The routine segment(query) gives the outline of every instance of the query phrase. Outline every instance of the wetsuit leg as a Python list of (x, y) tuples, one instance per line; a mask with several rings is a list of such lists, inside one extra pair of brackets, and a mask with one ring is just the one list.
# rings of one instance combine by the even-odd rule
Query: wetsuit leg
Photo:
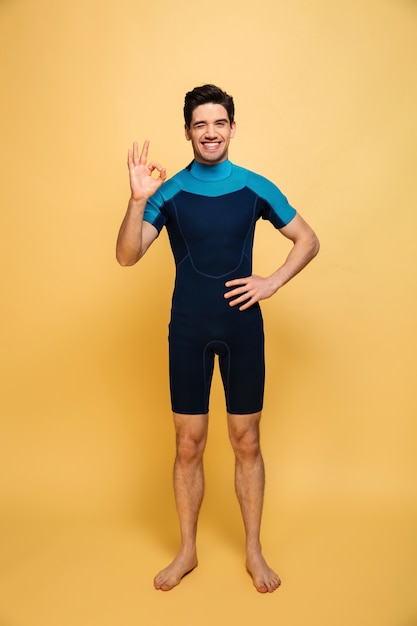
[(264, 359), (264, 341), (262, 316), (258, 307), (252, 307), (252, 310), (229, 316), (212, 332), (213, 324), (204, 329), (198, 324), (183, 325), (181, 330), (171, 328), (169, 340), (170, 352), (170, 380), (172, 407), (174, 412), (189, 414), (202, 414), (208, 412), (210, 391), (215, 355), (219, 355), (219, 364), (225, 392), (226, 404), (229, 413), (238, 414), (248, 414), (262, 410), (265, 372)]
[(172, 408), (173, 412), (185, 414), (204, 414), (208, 412), (209, 406), (209, 397), (214, 365), (215, 356), (213, 350), (206, 350), (206, 342), (192, 338), (188, 338), (184, 335), (177, 335), (171, 333), (169, 339), (170, 387)]
[(263, 404), (265, 373), (263, 321), (259, 311), (259, 315), (253, 315), (251, 319), (246, 318), (241, 325), (235, 326), (231, 330), (227, 344), (229, 349), (219, 354), (219, 365), (225, 391), (227, 411), (233, 414), (248, 414), (257, 412), (262, 410)]

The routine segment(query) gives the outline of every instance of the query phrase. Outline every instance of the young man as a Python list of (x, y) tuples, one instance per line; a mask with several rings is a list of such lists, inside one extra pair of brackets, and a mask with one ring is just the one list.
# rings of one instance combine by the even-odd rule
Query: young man
[[(246, 564), (256, 589), (262, 593), (275, 591), (281, 583), (279, 577), (267, 564), (261, 551), (260, 530), (264, 488), (264, 465), (260, 449), (259, 432), (264, 386), (264, 338), (259, 301), (270, 297), (307, 265), (318, 252), (319, 244), (315, 233), (290, 205), (275, 185), (256, 174), (231, 163), (228, 158), (229, 143), (236, 131), (233, 98), (214, 85), (204, 85), (186, 94), (184, 110), (186, 139), (191, 142), (195, 158), (191, 164), (166, 182), (166, 170), (157, 162), (147, 163), (149, 142), (145, 141), (140, 156), (136, 142), (128, 154), (131, 195), (126, 215), (121, 226), (117, 243), (117, 259), (123, 267), (136, 263), (154, 242), (163, 226), (167, 228), (176, 265), (176, 276), (169, 330), (170, 374), (171, 396), (177, 443), (174, 471), (174, 488), (181, 535), (180, 550), (173, 562), (156, 575), (154, 582), (156, 589), (169, 590), (178, 584), (183, 576), (197, 566), (196, 535), (198, 517), (204, 489), (203, 456), (207, 436), (209, 394), (215, 354), (218, 358), (225, 392), (229, 434), (235, 455), (235, 483), (246, 534)], [(294, 244), (284, 263), (269, 277), (252, 275), (252, 252), (255, 223), (260, 218), (268, 220)]]

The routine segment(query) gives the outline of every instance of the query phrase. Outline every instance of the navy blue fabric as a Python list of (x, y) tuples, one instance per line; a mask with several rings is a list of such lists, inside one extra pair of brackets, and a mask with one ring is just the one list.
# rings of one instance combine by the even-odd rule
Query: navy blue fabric
[(219, 364), (224, 386), (227, 410), (235, 414), (253, 413), (262, 410), (264, 383), (264, 347), (263, 322), (258, 303), (243, 312), (231, 306), (224, 297), (226, 280), (251, 276), (253, 240), (256, 221), (261, 218), (269, 220), (276, 228), (282, 228), (294, 218), (295, 212), (278, 188), (266, 179), (226, 161), (214, 166), (206, 166), (194, 161), (191, 165), (166, 182), (148, 202), (144, 217), (159, 230), (166, 226), (176, 265), (176, 275), (169, 330), (171, 399), (173, 412), (191, 414), (207, 413), (209, 405), (209, 396), (215, 355), (219, 355)]

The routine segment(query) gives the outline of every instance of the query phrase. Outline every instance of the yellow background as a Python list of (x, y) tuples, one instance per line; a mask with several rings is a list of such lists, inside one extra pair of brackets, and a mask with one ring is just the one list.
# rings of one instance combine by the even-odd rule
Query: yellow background
[[(415, 626), (417, 622), (416, 530), (417, 515), (416, 400), (416, 102), (417, 2), (410, 0), (259, 0), (231, 0), (221, 3), (72, 0), (2, 0), (0, 4), (1, 80), (1, 384), (1, 497), (0, 626), (89, 626), (253, 624), (295, 626)], [(323, 245), (319, 256), (305, 272), (263, 306), (267, 337), (267, 383), (262, 442), (268, 475), (262, 540), (267, 557), (283, 578), (282, 589), (267, 598), (256, 593), (244, 569), (243, 534), (233, 491), (233, 461), (226, 434), (222, 393), (217, 374), (212, 393), (210, 434), (206, 457), (207, 491), (200, 522), (200, 567), (169, 595), (152, 590), (152, 577), (175, 553), (178, 539), (171, 481), (174, 446), (168, 395), (166, 337), (174, 266), (165, 232), (138, 267), (123, 269), (114, 260), (115, 239), (129, 196), (125, 153), (133, 140), (151, 139), (151, 158), (160, 160), (172, 175), (191, 160), (190, 145), (184, 140), (182, 113), (184, 92), (204, 82), (216, 82), (235, 97), (237, 134), (231, 145), (231, 160), (272, 178), (317, 232)], [(255, 250), (255, 272), (271, 273), (288, 253), (288, 244), (269, 224), (260, 223)]]

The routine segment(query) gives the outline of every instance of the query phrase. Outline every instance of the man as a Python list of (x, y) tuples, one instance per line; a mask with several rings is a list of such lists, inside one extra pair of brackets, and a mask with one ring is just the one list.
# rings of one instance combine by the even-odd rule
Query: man
[[(136, 263), (154, 242), (163, 226), (167, 228), (176, 265), (176, 276), (169, 333), (171, 399), (176, 433), (176, 456), (174, 468), (174, 488), (181, 535), (180, 550), (173, 562), (155, 576), (154, 584), (157, 589), (169, 590), (179, 583), (183, 576), (197, 566), (196, 535), (198, 517), (204, 489), (203, 456), (208, 431), (208, 403), (214, 359), (217, 354), (225, 391), (229, 436), (235, 455), (235, 483), (246, 534), (246, 565), (256, 588), (260, 593), (273, 592), (280, 584), (279, 576), (267, 565), (261, 550), (260, 531), (264, 489), (264, 466), (259, 444), (259, 426), (263, 401), (264, 373), (263, 329), (259, 301), (270, 297), (307, 265), (319, 250), (318, 239), (313, 231), (272, 183), (256, 174), (232, 164), (228, 158), (229, 143), (236, 133), (233, 98), (214, 85), (204, 85), (186, 94), (184, 110), (186, 139), (191, 142), (195, 158), (190, 165), (166, 182), (166, 170), (156, 161), (147, 165), (149, 141), (145, 141), (140, 156), (136, 141), (128, 154), (131, 195), (126, 215), (120, 229), (117, 245), (117, 259), (123, 267)], [(269, 277), (252, 275), (252, 248), (255, 223), (261, 217), (268, 220), (294, 244), (284, 263)]]

